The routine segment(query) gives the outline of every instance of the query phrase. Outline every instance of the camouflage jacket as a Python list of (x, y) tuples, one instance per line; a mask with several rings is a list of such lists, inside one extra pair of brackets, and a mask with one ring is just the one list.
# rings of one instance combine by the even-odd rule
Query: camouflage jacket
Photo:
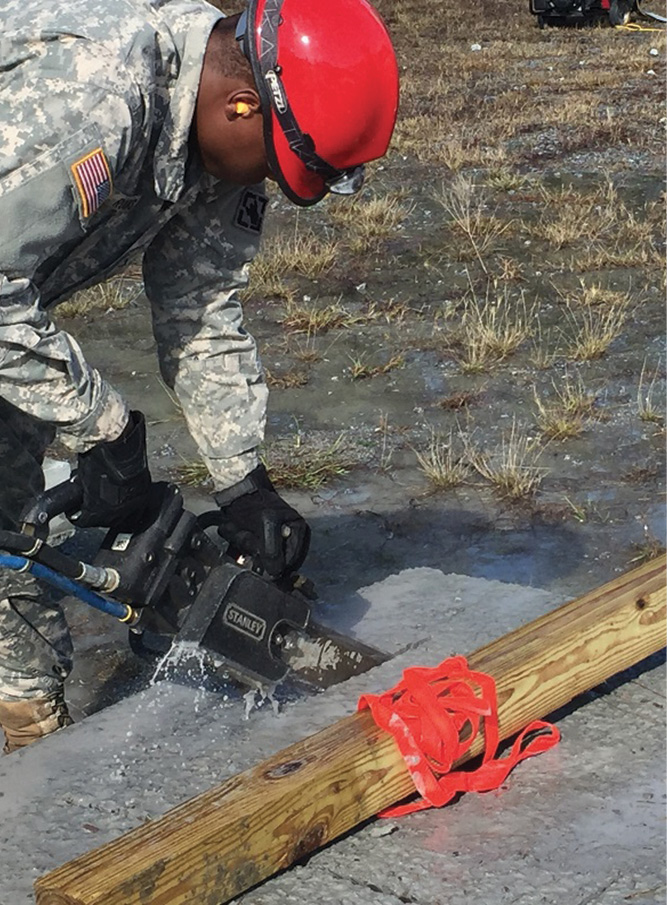
[(0, 40), (0, 397), (58, 428), (60, 438), (74, 451), (84, 451), (99, 441), (117, 436), (126, 418), (126, 402), (85, 360), (75, 340), (53, 323), (48, 310), (76, 290), (106, 278), (142, 249), (145, 287), (151, 306), (162, 374), (179, 397), (188, 425), (219, 489), (243, 478), (254, 465), (265, 422), (266, 391), (253, 339), (244, 331), (237, 293), (247, 283), (247, 266), (257, 250), (265, 201), (261, 187), (243, 188), (216, 181), (204, 173), (189, 136), (207, 37), (221, 13), (201, 0), (3, 0)]

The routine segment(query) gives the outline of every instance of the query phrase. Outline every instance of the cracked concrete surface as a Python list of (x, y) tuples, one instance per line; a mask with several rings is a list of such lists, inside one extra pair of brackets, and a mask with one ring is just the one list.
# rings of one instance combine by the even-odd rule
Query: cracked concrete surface
[[(654, 905), (665, 902), (665, 694), (663, 658), (656, 656), (622, 677), (586, 695), (556, 717), (564, 739), (554, 750), (519, 765), (499, 792), (464, 796), (444, 809), (419, 813), (399, 820), (371, 822), (236, 900), (241, 905), (304, 905), (315, 901), (343, 905)], [(286, 701), (277, 718), (266, 706), (244, 721), (241, 699), (164, 682), (109, 708), (23, 752), (0, 760), (0, 905), (31, 905), (33, 879), (72, 857), (97, 846), (353, 711), (360, 693), (381, 691), (395, 682), (406, 665), (433, 665), (449, 654), (469, 652), (560, 604), (548, 592), (419, 568), (402, 572), (354, 594), (355, 634), (394, 653), (412, 645), (382, 667), (308, 700)]]

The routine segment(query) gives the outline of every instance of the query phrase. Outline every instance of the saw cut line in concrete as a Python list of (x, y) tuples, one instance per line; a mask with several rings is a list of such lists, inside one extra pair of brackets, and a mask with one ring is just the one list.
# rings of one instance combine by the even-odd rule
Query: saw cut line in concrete
[[(560, 720), (563, 742), (553, 751), (520, 766), (499, 793), (466, 796), (449, 807), (394, 821), (391, 833), (375, 822), (237, 900), (245, 905), (287, 905), (324, 901), (346, 905), (453, 905), (460, 902), (490, 905), (561, 905), (585, 901), (653, 905), (664, 902), (664, 669), (658, 665), (603, 696), (589, 695), (590, 702)], [(449, 654), (467, 653), (560, 604), (546, 592), (419, 568), (405, 571), (356, 593), (361, 615), (354, 628), (359, 639), (399, 655), (382, 666), (313, 698), (286, 704), (277, 718), (267, 704), (244, 721), (242, 700), (162, 682), (23, 752), (0, 760), (0, 905), (32, 905), (32, 883), (38, 875), (113, 838), (355, 710), (360, 693), (382, 691), (396, 682), (407, 665), (434, 665)]]

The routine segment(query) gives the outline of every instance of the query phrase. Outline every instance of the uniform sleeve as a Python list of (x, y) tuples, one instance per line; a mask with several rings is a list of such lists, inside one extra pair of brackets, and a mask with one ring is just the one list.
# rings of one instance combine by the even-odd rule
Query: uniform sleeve
[[(57, 427), (64, 443), (76, 451), (85, 451), (98, 442), (118, 436), (127, 420), (127, 406), (118, 393), (86, 361), (78, 344), (67, 332), (58, 329), (40, 303), (39, 284), (40, 267), (48, 271), (48, 259), (58, 260), (81, 241), (113, 190), (114, 171), (119, 168), (131, 125), (130, 110), (121, 98), (110, 95), (96, 97), (94, 91), (84, 95), (48, 81), (21, 93), (0, 91), (0, 303), (0, 396), (23, 411)], [(106, 165), (109, 185), (103, 184)]]
[(238, 291), (246, 286), (248, 266), (257, 250), (266, 200), (261, 187), (233, 189), (219, 182), (196, 197), (156, 237), (144, 257), (145, 289), (152, 305), (154, 329), (163, 376), (178, 396), (190, 431), (210, 471), (216, 489), (223, 489), (244, 478), (257, 463), (257, 448), (263, 438), (266, 413), (267, 392), (254, 340), (245, 330)]

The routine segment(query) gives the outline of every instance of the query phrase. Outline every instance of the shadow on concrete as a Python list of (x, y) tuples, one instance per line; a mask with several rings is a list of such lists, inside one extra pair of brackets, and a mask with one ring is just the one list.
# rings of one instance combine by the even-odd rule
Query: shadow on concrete
[(405, 569), (427, 567), (450, 573), (537, 587), (547, 587), (564, 579), (579, 566), (587, 548), (567, 525), (519, 524), (506, 523), (499, 529), (497, 520), (463, 509), (446, 509), (430, 505), (402, 509), (388, 514), (366, 510), (351, 514), (312, 519), (313, 540), (307, 564), (308, 575), (313, 578), (322, 598), (336, 608), (336, 626), (341, 631), (352, 630), (366, 612), (367, 604), (355, 591), (384, 579)]

